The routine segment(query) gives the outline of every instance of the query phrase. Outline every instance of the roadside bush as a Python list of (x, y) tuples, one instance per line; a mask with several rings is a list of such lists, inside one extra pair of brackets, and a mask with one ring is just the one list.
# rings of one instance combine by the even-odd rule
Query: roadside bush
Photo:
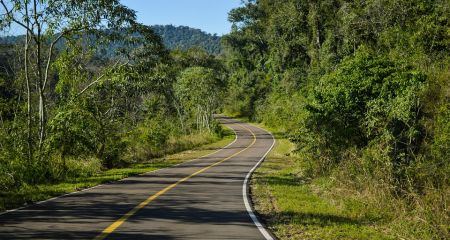
[(418, 173), (417, 178), (424, 182), (428, 182), (429, 185), (439, 188), (446, 186), (450, 186), (450, 103), (441, 105), (438, 111), (434, 127), (432, 142), (430, 145), (430, 149), (429, 154), (424, 156), (424, 160), (418, 163), (415, 170)]
[(165, 155), (190, 149), (205, 144), (212, 142), (224, 136), (225, 132), (215, 119), (210, 125), (211, 132), (205, 131), (193, 131), (189, 134), (184, 134), (179, 128), (181, 127), (174, 121), (162, 121), (159, 116), (154, 118), (145, 120), (142, 124), (128, 135), (125, 141), (127, 145), (126, 155), (122, 159), (127, 163), (147, 161), (156, 157), (161, 157)]
[(128, 135), (126, 140), (127, 144), (127, 153), (124, 158), (126, 162), (138, 162), (148, 160), (154, 157), (158, 157), (164, 155), (165, 147), (169, 137), (170, 131), (165, 121), (161, 121), (160, 119), (147, 119), (138, 127)]
[[(346, 150), (353, 147), (363, 149), (369, 146), (378, 148), (377, 151), (387, 155), (383, 157), (377, 156), (376, 162), (384, 159), (388, 161), (381, 164), (388, 168), (381, 171), (385, 173), (392, 173), (392, 183), (402, 189), (406, 188), (408, 179), (407, 170), (416, 159), (419, 151), (424, 132), (420, 123), (422, 116), (420, 97), (426, 87), (425, 82), (426, 76), (405, 63), (392, 61), (386, 56), (371, 54), (373, 53), (362, 46), (354, 56), (346, 58), (335, 71), (322, 77), (312, 93), (311, 101), (306, 107), (309, 115), (306, 121), (307, 132), (321, 140), (313, 142), (322, 151), (326, 153), (323, 166), (327, 166), (340, 162)], [(304, 140), (302, 145), (309, 145)]]
[(102, 169), (102, 161), (94, 156), (66, 156), (63, 160), (59, 155), (54, 155), (47, 160), (48, 175), (52, 177), (51, 178), (52, 182), (57, 182), (61, 180), (77, 178), (78, 177), (88, 177), (100, 172)]
[[(25, 138), (26, 140), (25, 126), (10, 122), (3, 122), (0, 131), (0, 191), (5, 191), (15, 189), (21, 186), (26, 181), (31, 181), (35, 178), (35, 174), (39, 174), (38, 176), (42, 174), (42, 164), (38, 164), (35, 162), (28, 161), (26, 154), (26, 145)], [(19, 114), (18, 118), (21, 118)]]
[(61, 158), (68, 156), (81, 155), (79, 154), (89, 155), (95, 153), (95, 145), (94, 141), (96, 137), (96, 131), (99, 127), (89, 112), (85, 111), (77, 107), (69, 108), (65, 109), (61, 109), (48, 125), (51, 132), (48, 142), (48, 146), (52, 151), (56, 150), (61, 154)]

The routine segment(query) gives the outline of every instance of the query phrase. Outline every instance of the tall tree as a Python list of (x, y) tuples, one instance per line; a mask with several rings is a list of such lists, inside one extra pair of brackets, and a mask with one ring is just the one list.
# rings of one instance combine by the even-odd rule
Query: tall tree
[(195, 128), (201, 130), (205, 129), (210, 132), (212, 131), (213, 121), (213, 114), (219, 106), (221, 95), (221, 91), (224, 85), (217, 73), (214, 69), (202, 67), (192, 67), (184, 69), (175, 85), (175, 90), (176, 94), (183, 106), (187, 111), (195, 120)]
[[(18, 0), (8, 1), (0, 0), (1, 5), (5, 13), (0, 20), (2, 29), (13, 26), (21, 27), (27, 33), (24, 42), (23, 58), (24, 63), (23, 68), (26, 85), (27, 107), (28, 155), (29, 161), (33, 156), (33, 113), (37, 108), (38, 116), (37, 148), (39, 155), (47, 133), (48, 112), (47, 107), (48, 87), (51, 68), (54, 58), (54, 49), (63, 38), (67, 41), (91, 34), (103, 35), (107, 33), (114, 38), (116, 31), (135, 25), (135, 12), (120, 4), (118, 0), (107, 1), (93, 0), (77, 1), (47, 0), (43, 1), (35, 0)], [(35, 91), (38, 97), (37, 106), (33, 106), (33, 97)]]

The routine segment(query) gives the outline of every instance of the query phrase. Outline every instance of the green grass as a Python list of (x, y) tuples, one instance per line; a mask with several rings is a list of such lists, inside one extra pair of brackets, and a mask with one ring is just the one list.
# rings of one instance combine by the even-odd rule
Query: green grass
[(336, 187), (332, 178), (324, 177), (312, 179), (306, 177), (304, 164), (299, 157), (292, 153), (294, 146), (288, 139), (279, 138), (274, 148), (260, 168), (253, 175), (251, 185), (252, 197), (256, 210), (271, 231), (280, 239), (399, 239), (393, 236), (386, 221), (384, 212), (370, 208), (357, 198), (336, 196), (332, 195), (330, 190)]
[(130, 176), (144, 173), (168, 167), (193, 159), (197, 158), (215, 151), (220, 148), (228, 144), (234, 140), (234, 135), (231, 130), (227, 130), (224, 138), (210, 144), (202, 145), (191, 150), (184, 151), (174, 154), (168, 155), (162, 158), (151, 159), (146, 162), (136, 164), (123, 168), (117, 168), (104, 171), (89, 177), (83, 177), (68, 179), (62, 182), (51, 184), (27, 185), (23, 185), (18, 189), (14, 191), (0, 193), (0, 211), (18, 207), (47, 199), (67, 193), (80, 190), (98, 185), (104, 183), (116, 181)]

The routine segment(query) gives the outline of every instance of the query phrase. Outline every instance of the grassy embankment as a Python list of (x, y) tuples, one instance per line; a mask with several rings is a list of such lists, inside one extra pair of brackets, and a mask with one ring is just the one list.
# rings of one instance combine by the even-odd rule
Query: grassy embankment
[[(220, 148), (225, 146), (234, 140), (234, 133), (229, 129), (224, 129), (223, 138), (199, 135), (189, 136), (177, 139), (172, 139), (174, 145), (183, 146), (184, 149), (190, 149), (180, 152), (171, 154), (164, 157), (151, 159), (147, 161), (134, 164), (121, 168), (116, 168), (97, 172), (89, 176), (73, 178), (69, 178), (64, 181), (50, 184), (28, 185), (24, 184), (18, 189), (14, 191), (0, 193), (0, 211), (17, 207), (43, 200), (56, 196), (71, 192), (80, 190), (100, 184), (119, 180), (127, 177), (168, 167), (208, 154), (215, 151)], [(173, 149), (180, 149), (180, 147), (173, 147)]]
[(277, 142), (274, 148), (260, 168), (253, 175), (251, 183), (252, 198), (256, 210), (271, 231), (280, 239), (443, 239), (444, 236), (435, 236), (425, 224), (421, 224), (419, 214), (405, 210), (405, 201), (388, 197), (384, 200), (372, 194), (361, 192), (346, 186), (331, 174), (327, 176), (320, 176), (312, 178), (308, 178), (304, 171), (308, 169), (307, 162), (295, 153), (295, 145), (275, 130), (259, 125), (272, 131), (277, 138)]

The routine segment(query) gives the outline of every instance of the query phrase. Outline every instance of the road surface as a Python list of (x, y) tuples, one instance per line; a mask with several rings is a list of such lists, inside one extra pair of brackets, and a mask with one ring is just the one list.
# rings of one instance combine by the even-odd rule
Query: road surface
[(259, 128), (224, 117), (219, 117), (219, 121), (236, 132), (236, 140), (226, 147), (204, 157), (187, 162), (177, 166), (148, 173), (57, 198), (19, 210), (0, 215), (0, 239), (271, 239), (270, 235), (260, 224), (251, 209), (248, 198), (247, 186), (249, 174), (270, 150), (274, 142), (271, 134)]

